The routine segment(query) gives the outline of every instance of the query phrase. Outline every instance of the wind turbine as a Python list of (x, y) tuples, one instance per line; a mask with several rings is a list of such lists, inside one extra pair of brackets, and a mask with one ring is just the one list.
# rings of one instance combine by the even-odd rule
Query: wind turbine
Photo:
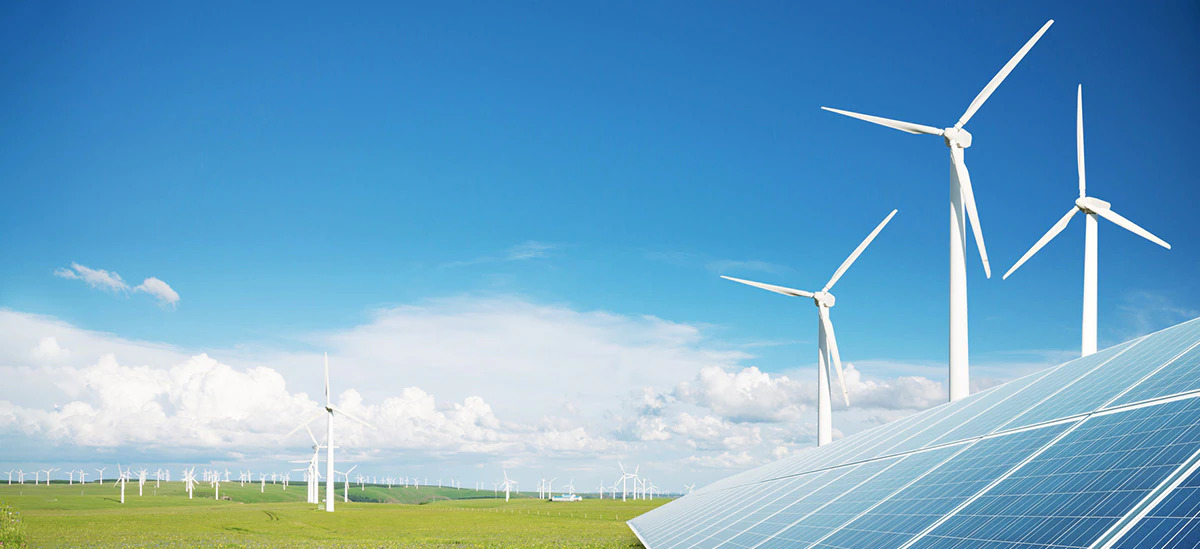
[(148, 472), (145, 468), (141, 468), (138, 473), (138, 477), (139, 497), (143, 496), (143, 488), (146, 481), (146, 476)]
[(829, 315), (829, 309), (835, 305), (835, 297), (828, 292), (898, 211), (893, 209), (885, 218), (859, 245), (839, 267), (825, 286), (817, 292), (812, 292), (724, 276), (723, 278), (788, 296), (812, 298), (818, 310), (818, 385), (818, 433), (817, 442), (818, 446), (830, 443), (832, 439), (831, 400), (829, 368), (832, 363), (836, 372), (846, 405), (849, 405), (848, 393), (833, 327)]
[(118, 473), (118, 479), (114, 482), (114, 486), (119, 485), (121, 490), (120, 497), (120, 503), (125, 504), (125, 490), (127, 481), (130, 475), (129, 470), (122, 471), (119, 463), (117, 469)]
[(695, 483), (691, 484), (685, 484), (686, 492), (686, 494), (690, 494), (694, 492)]
[(196, 482), (194, 468), (184, 470), (183, 473), (184, 478), (183, 481), (185, 485), (185, 489), (188, 494), (189, 499), (193, 499), (194, 487)]
[(10, 485), (12, 484), (12, 476), (15, 471), (16, 473), (16, 470), (10, 470), (6, 473), (8, 476), (8, 480), (7, 484)]
[(941, 136), (950, 150), (951, 162), (950, 192), (949, 329), (949, 401), (956, 401), (969, 395), (969, 365), (967, 300), (965, 254), (966, 248), (964, 214), (969, 219), (986, 276), (990, 279), (990, 267), (982, 234), (969, 174), (964, 160), (964, 150), (972, 145), (972, 135), (964, 129), (965, 125), (1053, 23), (1050, 19), (1001, 69), (975, 98), (955, 125), (944, 129), (824, 107), (822, 109), (909, 133)]
[[(618, 460), (618, 464), (621, 470), (621, 475), (616, 482), (621, 482), (622, 497), (622, 501), (625, 502), (627, 497), (627, 486), (626, 482), (628, 479), (637, 479), (637, 471), (640, 465), (636, 466), (633, 474), (629, 473), (623, 468), (623, 464)], [(636, 480), (635, 481), (635, 489), (636, 487)], [(636, 491), (635, 493), (635, 500), (636, 498)]]
[(376, 429), (372, 425), (345, 412), (332, 404), (330, 394), (328, 356), (326, 352), (324, 358), (325, 388), (324, 392), (325, 398), (325, 405), (324, 410), (307, 420), (283, 438), (290, 436), (302, 428), (306, 427), (308, 423), (324, 415), (327, 419), (327, 431), (326, 446), (327, 450), (326, 473), (326, 498), (325, 511), (334, 512), (335, 482), (334, 455), (334, 439), (333, 420), (335, 413), (357, 422), (371, 429)]
[(1079, 197), (1069, 211), (1018, 260), (1003, 276), (1004, 280), (1064, 229), (1077, 212), (1086, 213), (1082, 331), (1082, 356), (1087, 356), (1096, 352), (1097, 343), (1098, 273), (1098, 217), (1102, 217), (1131, 232), (1167, 249), (1172, 248), (1169, 244), (1112, 210), (1108, 202), (1086, 195), (1086, 172), (1085, 167), (1082, 98), (1082, 87), (1080, 84), (1077, 91), (1077, 163), (1079, 187)]
[(98, 472), (99, 478), (97, 479), (97, 483), (102, 483), (103, 481), (103, 472), (107, 469), (106, 467), (104, 468), (94, 469)]
[(344, 491), (343, 498), (344, 496), (344, 503), (348, 503), (348, 487), (350, 482), (349, 475), (357, 466), (357, 464), (345, 472), (338, 473), (344, 475), (344, 481), (343, 485)]
[(510, 479), (507, 475), (506, 470), (502, 470), (504, 477), (503, 486), (505, 490), (505, 501), (508, 502), (510, 498), (510, 489), (516, 486), (516, 481)]

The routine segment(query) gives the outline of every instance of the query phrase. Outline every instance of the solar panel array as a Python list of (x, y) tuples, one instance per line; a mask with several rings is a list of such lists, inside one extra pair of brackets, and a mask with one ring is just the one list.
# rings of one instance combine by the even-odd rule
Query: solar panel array
[(1040, 372), (724, 479), (628, 522), (636, 534), (650, 549), (694, 547), (951, 548), (1200, 547), (1200, 318)]

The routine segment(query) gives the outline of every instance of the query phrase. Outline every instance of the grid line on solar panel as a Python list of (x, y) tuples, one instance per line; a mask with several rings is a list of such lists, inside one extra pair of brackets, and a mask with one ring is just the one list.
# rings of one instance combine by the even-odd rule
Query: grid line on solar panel
[(1014, 426), (1034, 424), (1045, 421), (1099, 410), (1121, 393), (1145, 378), (1149, 374), (1183, 353), (1200, 339), (1200, 323), (1184, 323), (1144, 337), (1140, 343), (1087, 373), (1056, 394), (1021, 414), (1010, 424)]
[(1064, 436), (1003, 480), (989, 487), (967, 505), (948, 515), (944, 521), (914, 540), (911, 547), (972, 547), (995, 543), (1034, 547), (1086, 547), (1123, 517), (1200, 448), (1200, 398), (1194, 397), (1086, 417)]
[(1200, 340), (1191, 347), (1162, 366), (1157, 370), (1107, 403), (1106, 408), (1177, 394), (1185, 393), (1200, 389)]
[(1200, 460), (1191, 465), (1185, 479), (1170, 490), (1155, 506), (1144, 511), (1137, 521), (1124, 531), (1102, 545), (1100, 549), (1143, 547), (1200, 547), (1200, 469)]
[(907, 455), (895, 462), (890, 466), (829, 500), (820, 506), (797, 518), (762, 542), (757, 547), (767, 548), (812, 543), (824, 537), (831, 531), (887, 496), (914, 482), (933, 469), (966, 449), (970, 445), (964, 444), (935, 450), (918, 452)]
[(993, 437), (980, 440), (902, 489), (881, 500), (875, 505), (840, 526), (825, 537), (817, 541), (814, 547), (898, 547), (1026, 460), (1068, 429), (1073, 424), (1064, 423), (1056, 425)]

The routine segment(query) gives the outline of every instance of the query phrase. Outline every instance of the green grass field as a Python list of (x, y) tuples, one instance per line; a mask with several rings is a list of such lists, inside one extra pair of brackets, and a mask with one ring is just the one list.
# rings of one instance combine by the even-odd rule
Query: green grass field
[(214, 500), (211, 486), (198, 483), (194, 499), (189, 500), (180, 482), (163, 483), (158, 490), (150, 480), (139, 498), (135, 481), (126, 487), (126, 504), (119, 504), (119, 489), (107, 484), (0, 485), (0, 502), (18, 510), (29, 547), (527, 547), (642, 547), (624, 522), (669, 501), (661, 498), (650, 501), (588, 500), (572, 503), (551, 503), (524, 495), (506, 503), (489, 491), (459, 490), (448, 488), (391, 488), (367, 485), (366, 489), (350, 488), (351, 499), (368, 500), (343, 503), (339, 486), (336, 513), (327, 513), (305, 502), (305, 485), (293, 483), (285, 492), (280, 485), (267, 484), (264, 494), (258, 484), (241, 487), (235, 482), (221, 484), (221, 501)]

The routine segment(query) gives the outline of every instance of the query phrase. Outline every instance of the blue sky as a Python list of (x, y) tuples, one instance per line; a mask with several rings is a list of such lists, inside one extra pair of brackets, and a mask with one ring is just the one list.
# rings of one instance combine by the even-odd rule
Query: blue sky
[[(942, 127), (952, 124), (991, 76), (1050, 17), (1055, 24), (967, 126), (975, 138), (967, 156), (995, 276), (985, 280), (972, 245), (968, 252), (972, 358), (990, 378), (1005, 378), (1007, 364), (1043, 363), (1079, 347), (1083, 225), (1079, 220), (1006, 282), (1000, 276), (1075, 199), (1074, 86), (1083, 83), (1090, 192), (1173, 245), (1168, 252), (1104, 222), (1100, 231), (1100, 342), (1103, 347), (1198, 315), (1195, 157), (1200, 9), (1193, 5), (1010, 4), (982, 7), (943, 2), (920, 6), (690, 3), (360, 5), (346, 10), (318, 4), (184, 6), (81, 3), (65, 7), (22, 3), (1, 7), (0, 177), (7, 196), (0, 206), (0, 307), (120, 338), (202, 353), (248, 369), (254, 350), (314, 353), (326, 336), (371, 324), (380, 310), (466, 300), (529, 303), (638, 319), (644, 314), (702, 331), (705, 349), (746, 354), (735, 364), (786, 373), (813, 363), (816, 318), (809, 304), (720, 281), (720, 274), (817, 289), (869, 230), (894, 207), (901, 211), (837, 287), (834, 319), (844, 359), (880, 365), (863, 376), (945, 378), (948, 160), (940, 139), (903, 134), (820, 111), (826, 105)], [(74, 263), (120, 273), (132, 287), (148, 276), (164, 280), (182, 297), (174, 308), (135, 292), (112, 294), (52, 274)]]

